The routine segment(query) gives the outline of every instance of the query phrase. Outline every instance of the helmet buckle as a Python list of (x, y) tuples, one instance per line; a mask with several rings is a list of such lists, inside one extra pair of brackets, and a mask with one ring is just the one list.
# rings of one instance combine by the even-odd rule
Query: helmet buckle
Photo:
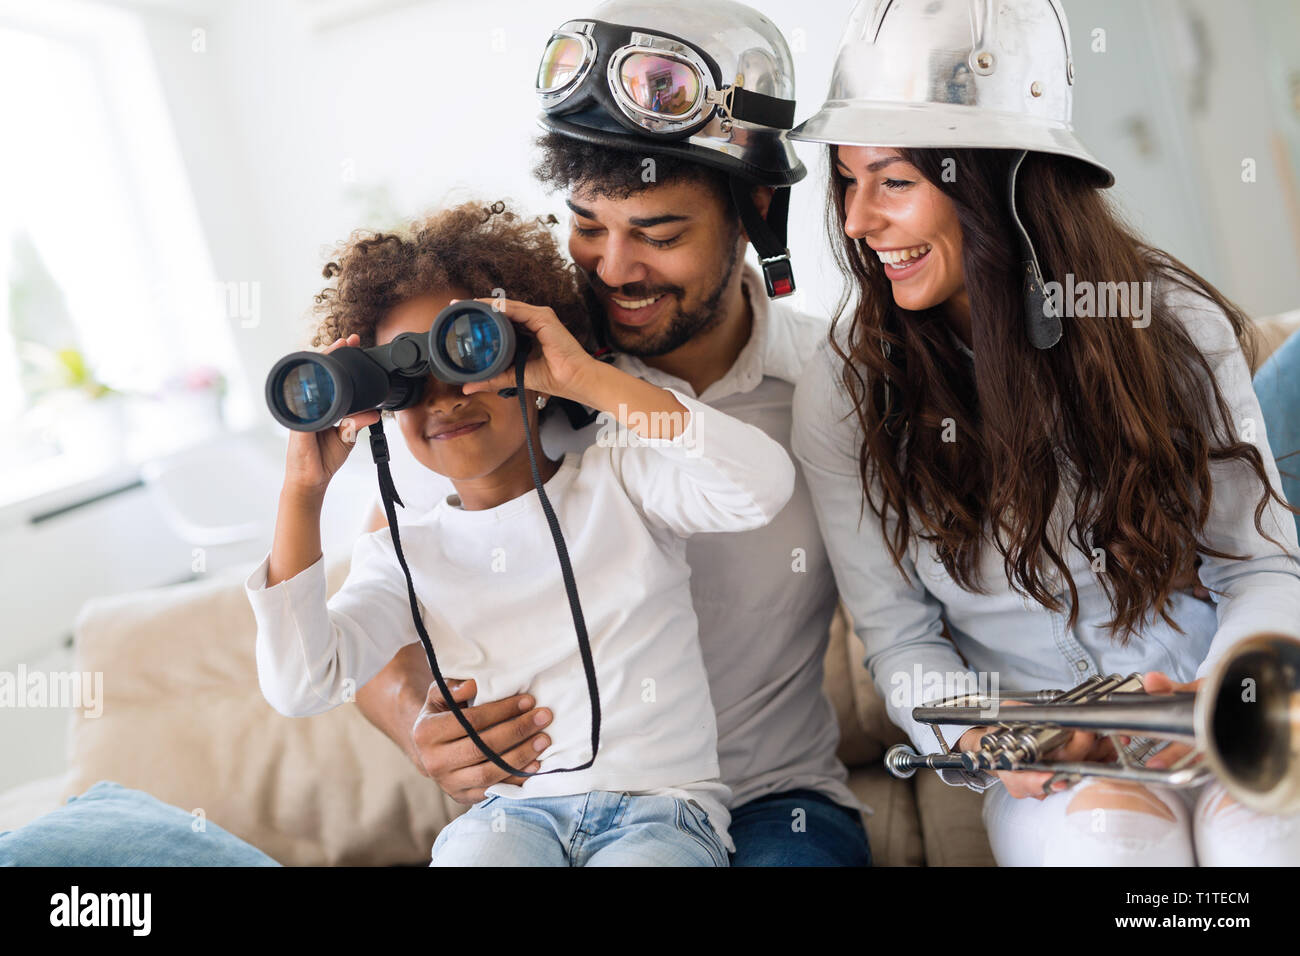
[(733, 121), (734, 100), (736, 85), (730, 85), (719, 90), (708, 90), (705, 97), (706, 102), (716, 107), (720, 113), (723, 131), (729, 131)]
[(770, 298), (779, 298), (792, 294), (795, 290), (792, 267), (787, 249), (782, 255), (761, 260), (762, 269), (767, 293)]

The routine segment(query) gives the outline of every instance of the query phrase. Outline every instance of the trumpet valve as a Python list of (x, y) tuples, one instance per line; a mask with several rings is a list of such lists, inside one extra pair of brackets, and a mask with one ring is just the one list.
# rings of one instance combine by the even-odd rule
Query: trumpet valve
[(962, 757), (963, 768), (969, 772), (977, 772), (993, 769), (995, 758), (989, 750), (982, 748), (980, 750), (963, 752)]

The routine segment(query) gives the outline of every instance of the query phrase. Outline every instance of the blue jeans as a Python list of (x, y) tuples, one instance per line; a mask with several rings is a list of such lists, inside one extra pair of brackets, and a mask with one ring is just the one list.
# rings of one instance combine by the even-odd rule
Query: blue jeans
[(859, 812), (839, 805), (820, 792), (809, 790), (792, 790), (767, 795), (732, 809), (731, 837), (737, 848), (731, 859), (732, 866), (741, 867), (772, 866), (823, 866), (866, 867), (871, 865), (871, 855), (866, 832)]
[[(1290, 336), (1270, 357), (1259, 370), (1254, 379), (1254, 387), (1262, 410), (1269, 443), (1282, 476), (1282, 492), (1290, 504), (1300, 507), (1300, 454), (1294, 454), (1300, 451), (1300, 332)], [(1300, 517), (1296, 517), (1297, 530), (1300, 534)]]
[(635, 796), (599, 791), (579, 795), (513, 799), (492, 795), (443, 828), (433, 846), (431, 866), (727, 866), (727, 852), (704, 812), (691, 802), (666, 796)]
[(145, 793), (110, 782), (99, 782), (80, 796), (71, 797), (65, 805), (19, 829), (0, 833), (0, 866), (278, 866), (274, 859), (210, 821), (200, 823), (188, 812), (166, 804)]
[[(0, 833), (0, 866), (275, 866), (277, 861), (212, 822), (196, 833), (192, 816), (145, 793), (103, 781), (57, 810), (17, 830)], [(738, 850), (731, 860), (733, 866), (869, 866), (871, 857), (860, 815), (813, 791), (797, 790), (769, 795), (734, 809), (730, 832)], [(726, 859), (703, 813), (685, 803), (666, 819), (703, 841), (709, 852), (697, 855), (701, 865), (726, 865)], [(627, 841), (618, 849), (607, 847), (601, 861), (616, 859), (622, 851), (638, 852), (636, 841)], [(598, 839), (584, 833), (581, 838), (584, 849), (591, 854)], [(523, 839), (529, 831), (517, 825), (513, 830)], [(487, 800), (477, 806), (492, 810)], [(672, 836), (665, 825), (659, 831)], [(548, 839), (556, 840), (553, 828)]]

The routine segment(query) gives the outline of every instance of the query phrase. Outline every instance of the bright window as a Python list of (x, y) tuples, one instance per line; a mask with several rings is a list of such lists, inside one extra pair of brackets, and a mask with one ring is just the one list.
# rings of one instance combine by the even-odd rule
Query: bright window
[(218, 427), (222, 386), (236, 369), (226, 290), (216, 282), (147, 42), (135, 14), (90, 3), (53, 0), (0, 21), (0, 125), (6, 145), (0, 152), (0, 414), (21, 427), (0, 430), (0, 505), (43, 490), (186, 444)]

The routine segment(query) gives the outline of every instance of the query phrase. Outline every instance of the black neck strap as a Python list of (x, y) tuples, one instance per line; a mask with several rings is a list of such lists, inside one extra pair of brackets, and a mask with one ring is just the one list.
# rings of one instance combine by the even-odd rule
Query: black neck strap
[(483, 740), (465, 716), (461, 705), (455, 701), (439, 666), (434, 649), (423, 622), (410, 571), (402, 550), (395, 506), (401, 504), (391, 476), (388, 448), (381, 420), (369, 427), (372, 455), (377, 467), (380, 492), (397, 559), (405, 577), (413, 622), (426, 654), (435, 681), (451, 713), (488, 761), (501, 770), (515, 776), (526, 777), (584, 770), (593, 766), (599, 747), (601, 716), (599, 693), (593, 658), (573, 572), (559, 522), (544, 489), (539, 470), (523, 385), (527, 352), (520, 349), (515, 365), (517, 394), (524, 423), (530, 466), (535, 487), (550, 529), (561, 569), (587, 683), (591, 710), (591, 758), (579, 766), (530, 772), (511, 766)]

